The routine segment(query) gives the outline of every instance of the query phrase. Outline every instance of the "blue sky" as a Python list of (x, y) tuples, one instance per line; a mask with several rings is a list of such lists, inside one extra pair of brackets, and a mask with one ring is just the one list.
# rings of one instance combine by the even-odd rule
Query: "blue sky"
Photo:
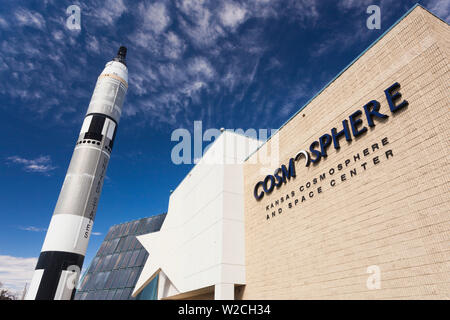
[[(171, 150), (176, 143), (170, 140), (171, 132), (179, 127), (193, 131), (194, 120), (203, 120), (203, 128), (278, 128), (318, 91), (407, 11), (416, 1), (380, 0), (296, 0), (203, 1), (199, 0), (160, 1), (114, 0), (102, 1), (35, 1), (3, 0), (0, 9), (0, 131), (0, 216), (0, 281), (15, 289), (19, 289), (31, 274), (48, 226), (97, 77), (121, 44), (128, 47), (129, 88), (102, 194), (85, 263), (86, 268), (111, 225), (164, 212), (167, 208), (169, 191), (175, 188), (193, 165), (174, 165), (171, 161)], [(429, 0), (419, 2), (448, 23), (450, 14), (449, 1)], [(73, 3), (81, 7), (81, 31), (66, 29), (66, 8)], [(366, 29), (367, 8), (371, 3), (381, 7), (381, 30)]]

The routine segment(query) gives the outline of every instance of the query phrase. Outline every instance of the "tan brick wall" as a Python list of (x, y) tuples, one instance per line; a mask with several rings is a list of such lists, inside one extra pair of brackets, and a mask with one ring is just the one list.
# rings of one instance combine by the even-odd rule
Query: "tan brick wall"
[[(331, 146), (328, 150), (328, 157), (315, 166), (305, 167), (297, 163), (297, 177), (257, 202), (252, 193), (256, 183), (264, 178), (259, 165), (249, 163), (258, 153), (254, 154), (245, 165), (246, 286), (242, 294), (243, 299), (399, 299), (408, 298), (431, 299), (450, 299), (450, 243), (449, 152), (450, 148), (449, 83), (449, 26), (418, 6), (313, 100), (310, 104), (279, 131), (280, 164), (286, 164), (301, 149), (309, 150), (309, 144), (334, 127), (341, 129), (343, 120), (374, 98), (382, 104), (380, 111), (390, 116), (383, 122), (375, 120), (376, 126), (349, 144), (342, 138), (339, 153)], [(267, 220), (265, 206), (294, 190), (296, 195), (293, 199), (306, 194), (297, 188), (355, 155), (360, 153), (362, 160), (331, 176), (337, 181), (335, 188), (330, 186), (330, 176), (313, 187), (315, 196), (292, 209), (283, 204), (283, 213)], [(400, 83), (402, 97), (410, 102), (408, 108), (392, 116), (383, 91), (396, 82)], [(369, 290), (365, 284), (368, 278), (367, 267), (377, 265), (381, 271), (381, 289)], [(389, 144), (363, 158), (361, 151), (375, 143), (381, 144), (383, 137), (388, 137)], [(349, 178), (349, 168), (358, 168), (358, 175)], [(394, 156), (386, 160), (384, 153), (391, 148)], [(373, 165), (372, 158), (379, 155), (380, 164)], [(347, 181), (339, 182), (341, 173), (347, 174)], [(366, 172), (362, 170), (360, 163), (368, 161)], [(321, 194), (315, 193), (319, 185), (323, 190)], [(364, 126), (368, 122), (363, 114)]]

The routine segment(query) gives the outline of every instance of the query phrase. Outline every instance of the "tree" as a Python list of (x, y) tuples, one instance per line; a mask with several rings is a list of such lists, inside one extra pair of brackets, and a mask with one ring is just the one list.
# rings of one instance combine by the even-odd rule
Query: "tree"
[(17, 298), (15, 294), (11, 293), (8, 289), (4, 288), (3, 289), (3, 285), (0, 281), (0, 300), (17, 300)]

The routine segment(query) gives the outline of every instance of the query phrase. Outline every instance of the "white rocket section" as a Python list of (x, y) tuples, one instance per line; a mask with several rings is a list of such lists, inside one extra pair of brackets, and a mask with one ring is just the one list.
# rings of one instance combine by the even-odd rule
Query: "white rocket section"
[(245, 284), (244, 206), (243, 171), (243, 160), (259, 146), (260, 142), (238, 134), (225, 131), (217, 139), (201, 159), (170, 196), (168, 212), (160, 231), (137, 237), (149, 254), (149, 257), (136, 284), (133, 294), (135, 296), (159, 273), (158, 300), (173, 297), (190, 297), (197, 291), (211, 286), (215, 287), (215, 298), (220, 299), (234, 299), (234, 286)]
[(126, 94), (118, 95), (118, 91), (115, 90), (113, 84), (118, 81), (123, 85), (118, 87), (126, 92), (128, 84), (128, 71), (125, 65), (116, 61), (111, 61), (106, 64), (104, 69), (100, 75), (88, 108), (87, 114), (96, 113), (106, 114), (113, 118), (118, 124), (122, 111), (122, 105)]
[(48, 229), (53, 231), (47, 234), (41, 251), (65, 251), (85, 255), (89, 240), (90, 233), (83, 233), (84, 230), (92, 230), (93, 223), (90, 219), (76, 215), (68, 214), (56, 214), (52, 218)]

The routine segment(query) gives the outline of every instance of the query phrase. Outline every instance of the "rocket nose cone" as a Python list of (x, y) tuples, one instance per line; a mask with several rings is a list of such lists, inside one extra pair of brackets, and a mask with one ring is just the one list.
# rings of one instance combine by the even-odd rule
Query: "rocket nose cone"
[(116, 58), (115, 58), (112, 60), (117, 61), (123, 63), (125, 66), (126, 64), (126, 60), (127, 48), (125, 46), (121, 46), (118, 51)]
[(127, 48), (125, 46), (121, 46), (118, 51), (118, 54), (117, 55), (124, 58), (125, 59), (127, 52)]

